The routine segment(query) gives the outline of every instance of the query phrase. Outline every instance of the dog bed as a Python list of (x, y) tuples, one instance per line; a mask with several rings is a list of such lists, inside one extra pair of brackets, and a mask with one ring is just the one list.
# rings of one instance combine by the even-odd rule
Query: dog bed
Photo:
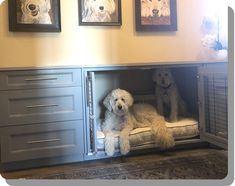
[[(175, 140), (180, 140), (187, 139), (195, 137), (199, 135), (198, 123), (199, 122), (192, 118), (183, 118), (178, 121), (173, 123), (166, 123), (167, 128), (172, 131), (173, 136)], [(138, 128), (131, 131), (130, 136), (130, 144), (131, 148), (134, 148), (138, 146), (142, 146), (150, 144), (154, 144), (154, 138), (152, 133), (150, 127), (146, 127), (142, 128)], [(99, 128), (97, 131), (97, 147), (98, 151), (103, 151), (104, 149), (104, 138), (105, 136), (103, 132)], [(116, 133), (115, 131), (115, 148), (118, 149), (119, 147), (119, 133), (121, 133), (117, 131)]]

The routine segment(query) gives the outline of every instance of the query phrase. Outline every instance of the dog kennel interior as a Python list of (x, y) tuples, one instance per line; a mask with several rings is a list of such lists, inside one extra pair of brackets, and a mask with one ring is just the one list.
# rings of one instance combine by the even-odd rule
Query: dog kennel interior
[[(197, 144), (201, 142), (201, 136), (211, 136), (221, 138), (224, 143), (227, 139), (227, 120), (226, 122), (227, 92), (226, 87), (227, 81), (225, 73), (214, 74), (216, 70), (210, 75), (210, 67), (202, 67), (199, 65), (173, 65), (165, 67), (170, 68), (181, 96), (186, 103), (189, 116), (180, 118), (177, 122), (171, 123), (167, 122), (166, 125), (172, 132), (177, 146), (191, 144)], [(135, 67), (121, 67), (90, 69), (85, 70), (86, 87), (85, 92), (87, 104), (86, 117), (89, 124), (86, 129), (87, 131), (87, 149), (88, 155), (105, 156), (104, 149), (104, 135), (101, 130), (100, 126), (104, 118), (105, 108), (103, 104), (103, 100), (113, 89), (120, 88), (128, 91), (134, 96), (134, 103), (140, 102), (145, 103), (149, 103), (155, 105), (155, 85), (152, 79), (152, 75), (155, 68), (161, 68), (164, 66), (141, 66)], [(130, 139), (131, 151), (156, 148), (150, 128), (146, 127), (133, 130), (130, 135)], [(116, 155), (119, 155), (118, 135), (118, 131), (116, 134)], [(226, 65), (221, 65), (216, 68), (220, 69)], [(204, 105), (202, 110), (202, 100)], [(203, 131), (206, 135), (202, 135)], [(207, 124), (205, 125), (205, 118)]]

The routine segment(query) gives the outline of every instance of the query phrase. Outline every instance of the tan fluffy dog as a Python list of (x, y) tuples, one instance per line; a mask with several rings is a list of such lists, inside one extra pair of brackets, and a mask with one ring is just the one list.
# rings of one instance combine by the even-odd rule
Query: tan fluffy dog
[(105, 115), (105, 119), (102, 125), (102, 130), (105, 135), (105, 150), (108, 156), (112, 156), (115, 153), (114, 138), (113, 130), (120, 131), (120, 148), (121, 154), (126, 154), (130, 151), (129, 136), (131, 130), (141, 127), (146, 127), (148, 126), (152, 128), (152, 131), (155, 137), (156, 144), (157, 144), (163, 149), (169, 148), (174, 146), (174, 140), (170, 131), (166, 127), (164, 118), (157, 113), (156, 109), (152, 106), (148, 104), (133, 104), (133, 99), (132, 95), (128, 92), (124, 90), (120, 89), (115, 89), (106, 97), (103, 103), (107, 109)]

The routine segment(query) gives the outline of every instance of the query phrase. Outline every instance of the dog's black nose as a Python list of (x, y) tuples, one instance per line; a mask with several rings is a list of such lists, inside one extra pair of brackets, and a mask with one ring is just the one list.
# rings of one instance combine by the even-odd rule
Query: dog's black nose
[(30, 5), (28, 6), (30, 10), (35, 10), (36, 9), (36, 5), (32, 4), (28, 4)]
[(159, 10), (155, 9), (152, 10), (153, 15), (158, 15)]
[(99, 8), (100, 10), (104, 10), (104, 6), (100, 6)]
[(118, 109), (121, 110), (122, 108), (122, 106), (120, 105), (118, 105)]

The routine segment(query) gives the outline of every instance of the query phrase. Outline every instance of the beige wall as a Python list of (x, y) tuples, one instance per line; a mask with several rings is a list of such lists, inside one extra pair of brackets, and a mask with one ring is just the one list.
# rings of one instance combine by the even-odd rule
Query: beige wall
[(121, 27), (100, 27), (78, 26), (78, 0), (61, 0), (61, 11), (62, 33), (20, 33), (8, 31), (8, 21), (7, 2), (5, 1), (0, 7), (0, 67), (15, 67), (38, 66), (84, 65), (109, 64), (140, 63), (146, 62), (149, 63), (156, 62), (179, 61), (196, 61), (200, 60), (199, 55), (202, 49), (200, 38), (202, 37), (200, 29), (202, 18), (211, 7), (216, 0), (177, 0), (178, 24), (178, 32), (171, 32), (139, 33), (135, 32), (134, 15), (134, 0), (122, 0), (122, 21), (123, 23)]

